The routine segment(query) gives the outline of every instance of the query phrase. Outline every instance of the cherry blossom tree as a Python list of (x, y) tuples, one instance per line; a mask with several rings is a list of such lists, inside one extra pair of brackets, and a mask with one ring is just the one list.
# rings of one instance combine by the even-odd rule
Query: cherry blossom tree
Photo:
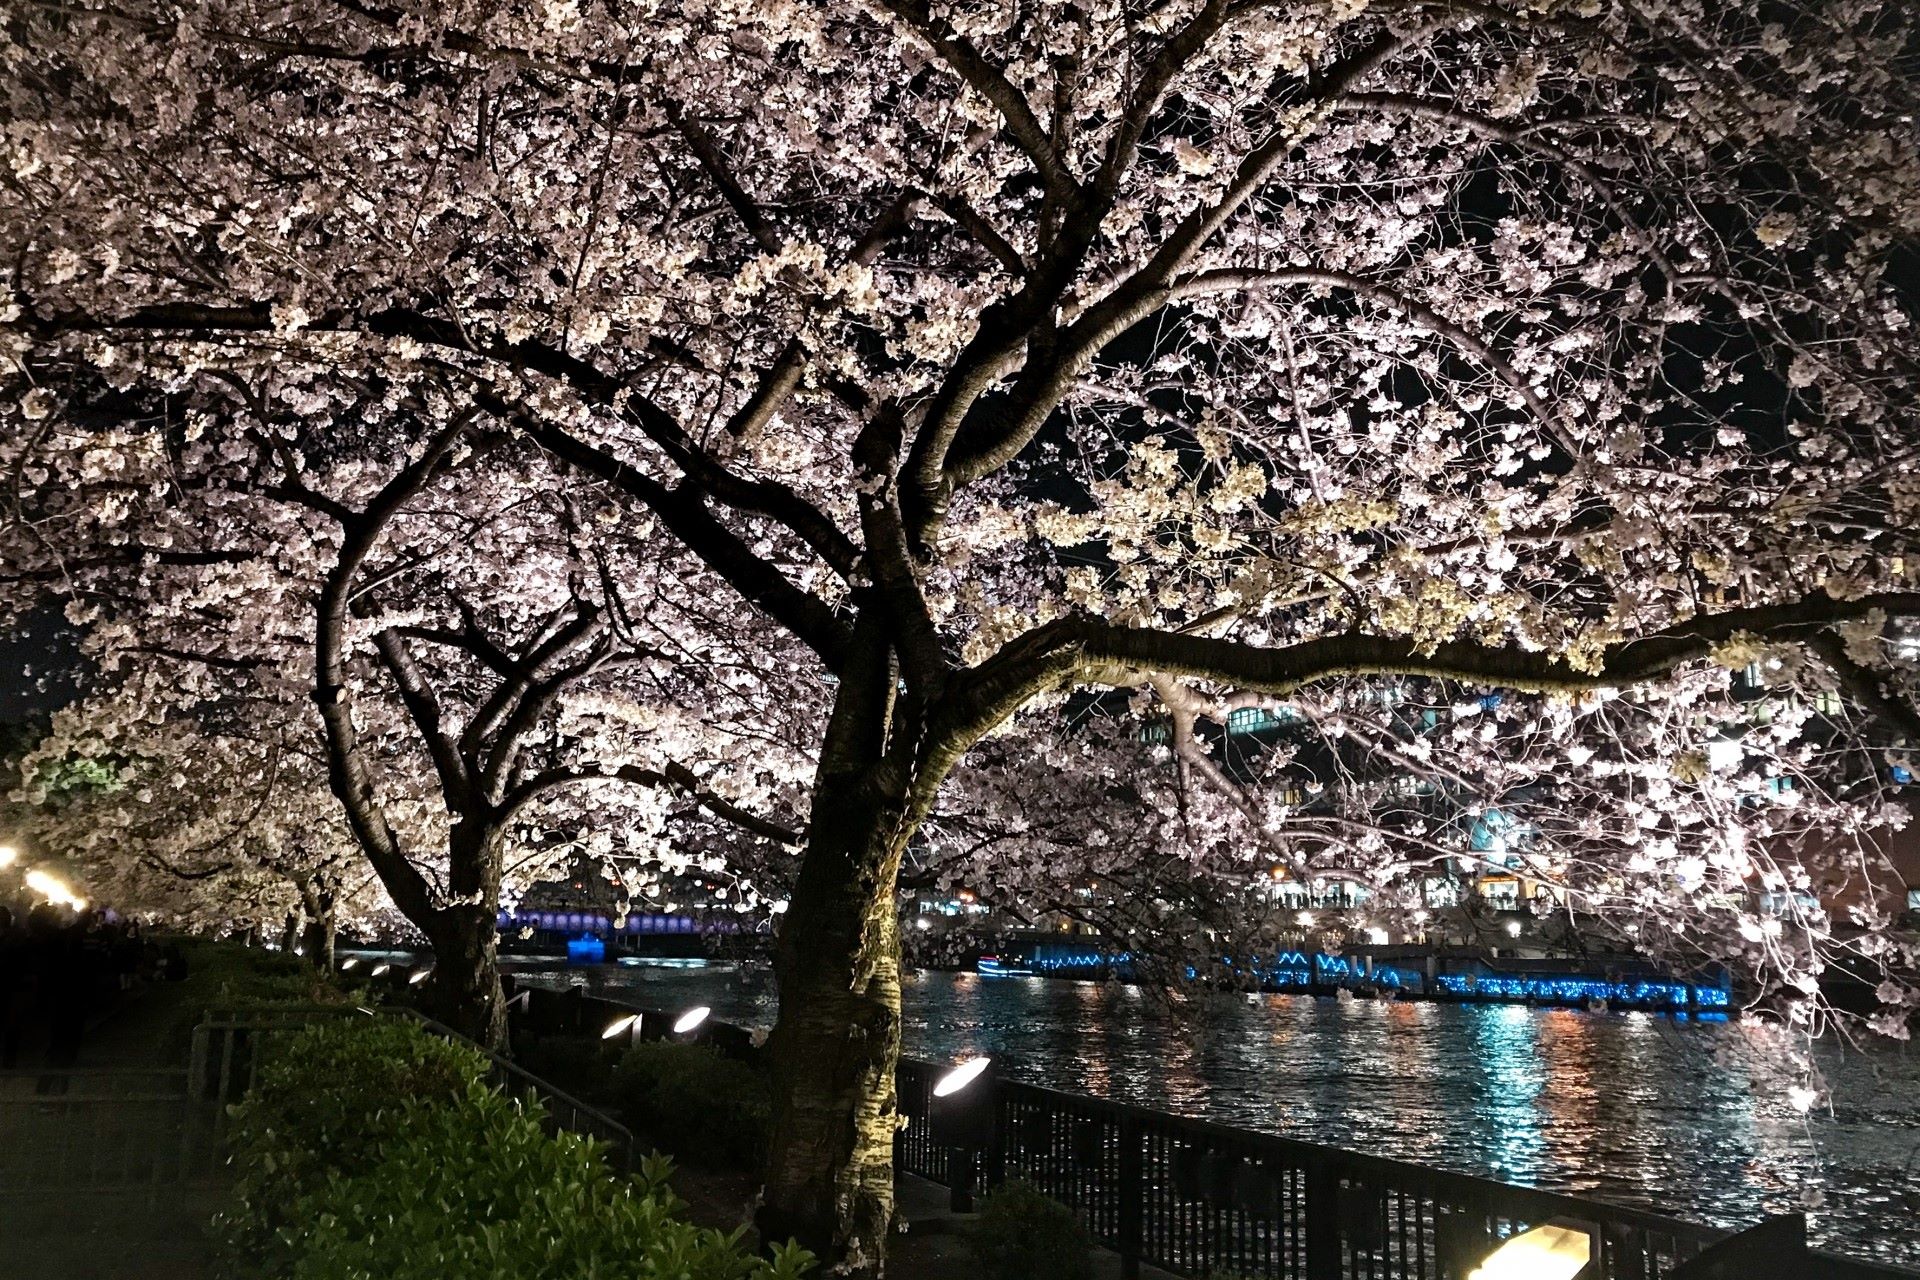
[[(490, 1044), (504, 1040), (504, 1011), (495, 964), (496, 913), (526, 885), (556, 873), (582, 847), (614, 864), (630, 900), (688, 862), (666, 843), (669, 823), (693, 840), (694, 816), (739, 826), (749, 839), (792, 844), (795, 834), (737, 803), (792, 791), (804, 776), (805, 753), (769, 751), (781, 741), (732, 690), (700, 582), (647, 555), (644, 524), (619, 520), (586, 489), (558, 489), (544, 459), (458, 413), (430, 432), (409, 403), (383, 423), (364, 401), (342, 409), (323, 444), (289, 433), (276, 370), (236, 360), (219, 371), (234, 398), (202, 424), (176, 428), (135, 410), (141, 428), (106, 482), (86, 471), (101, 456), (94, 433), (65, 426), (41, 434), (32, 451), (34, 534), (15, 554), (23, 597), (57, 579), (101, 667), (120, 683), (67, 715), (43, 754), (102, 752), (156, 760), (227, 804), (208, 807), (266, 850), (254, 860), (307, 862), (293, 828), (262, 828), (252, 813), (273, 790), (314, 798), (288, 780), (285, 751), (319, 762), (339, 820), (393, 904), (436, 952), (432, 993), (449, 1019)], [(173, 745), (129, 739), (177, 720), (216, 724), (239, 719), (259, 746), (251, 755), (189, 729)], [(676, 705), (719, 717), (722, 728), (699, 736), (701, 776), (667, 753), (687, 738)], [(168, 854), (149, 837), (128, 869), (144, 873), (182, 860), (200, 880), (228, 862)], [(72, 493), (145, 495), (98, 525)], [(328, 921), (337, 873), (302, 908)], [(211, 746), (228, 773), (194, 768), (183, 756)], [(199, 824), (173, 825), (157, 812), (142, 821), (193, 842)], [(96, 825), (88, 842), (113, 850), (125, 823)], [(144, 904), (154, 896), (121, 879), (122, 905)], [(384, 451), (417, 433), (426, 441), (416, 457)], [(756, 900), (752, 880), (736, 865), (744, 908)], [(780, 645), (762, 641), (755, 661), (778, 662)], [(629, 597), (620, 583), (647, 583), (645, 600)], [(235, 904), (209, 891), (207, 910)]]
[[(1797, 881), (1791, 841), (1887, 820), (1880, 755), (1915, 738), (1913, 300), (1902, 257), (1919, 208), (1907, 17), (1897, 6), (1200, 0), (1132, 4), (325, 3), (47, 4), (16, 14), (5, 31), (9, 558), (21, 599), (61, 593), (109, 658), (147, 646), (222, 656), (167, 636), (185, 625), (287, 646), (275, 670), (307, 664), (336, 797), (393, 900), (436, 944), (478, 1031), (493, 1030), (487, 934), (518, 801), (575, 796), (574, 813), (654, 831), (671, 802), (801, 852), (778, 942), (777, 1111), (761, 1222), (859, 1272), (878, 1268), (890, 1207), (899, 990), (895, 886), (908, 853), (932, 874), (1056, 876), (1036, 759), (1084, 794), (1151, 808), (1097, 825), (1188, 857), (1361, 879), (1389, 899), (1462, 845), (1390, 785), (1424, 776), (1459, 811), (1530, 802), (1538, 872), (1594, 908), (1630, 907), (1666, 932), (1816, 976), (1826, 921), (1764, 919), (1739, 902), (1762, 883)], [(1341, 777), (1330, 809), (1223, 769), (1198, 727), (1283, 700), (1337, 747), (1384, 763)], [(1109, 735), (1062, 737), (1061, 715), (1087, 689), (1125, 689), (1168, 728), (1164, 770)], [(1767, 724), (1742, 717), (1729, 673), (1753, 670), (1781, 696)], [(1433, 726), (1378, 712), (1382, 688), (1432, 700)], [(1785, 770), (1808, 781), (1790, 805), (1750, 801)], [(751, 755), (737, 729), (777, 722)]]
[[(329, 965), (337, 920), (403, 924), (357, 849), (327, 785), (322, 744), (293, 706), (264, 699), (198, 704), (188, 718), (170, 690), (146, 690), (133, 682), (97, 691), (55, 715), (51, 729), (21, 761), (25, 826), (41, 847), (54, 853), (92, 900), (188, 929), (255, 928), (301, 950), (318, 965)], [(94, 782), (78, 787), (66, 781), (83, 765)]]

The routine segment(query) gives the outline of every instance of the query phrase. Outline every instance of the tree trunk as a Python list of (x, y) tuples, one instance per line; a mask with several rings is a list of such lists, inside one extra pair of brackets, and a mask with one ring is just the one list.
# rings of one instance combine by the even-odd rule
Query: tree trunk
[(505, 1001), (497, 966), (498, 933), (495, 913), (490, 907), (447, 908), (427, 933), (436, 957), (429, 990), (429, 1014), (488, 1049), (501, 1050), (507, 1045), (507, 1018)]
[(304, 918), (304, 913), (297, 909), (287, 913), (283, 921), (279, 944), (281, 952), (291, 955), (297, 946), (302, 933)]
[(334, 919), (330, 911), (322, 915), (309, 915), (306, 920), (301, 939), (301, 948), (307, 960), (324, 974), (333, 970), (334, 948), (336, 932)]
[(775, 1083), (775, 1110), (764, 1197), (757, 1223), (764, 1241), (796, 1239), (844, 1275), (879, 1276), (893, 1205), (892, 1159), (897, 1107), (894, 1073), (900, 1047), (900, 989), (895, 885), (904, 833), (899, 803), (863, 783), (823, 781), (815, 796), (808, 849), (775, 954), (780, 1014), (769, 1044)]

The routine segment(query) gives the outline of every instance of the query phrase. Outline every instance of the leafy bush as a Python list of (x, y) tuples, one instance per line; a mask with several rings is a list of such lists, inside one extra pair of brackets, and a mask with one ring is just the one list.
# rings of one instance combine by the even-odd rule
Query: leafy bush
[(348, 997), (333, 980), (295, 956), (224, 942), (196, 941), (183, 944), (187, 963), (187, 978), (163, 994), (173, 1005), (166, 1047), (176, 1057), (183, 1057), (192, 1042), (193, 1032), (212, 1011), (303, 1004), (344, 1004)]
[(369, 1167), (410, 1116), (410, 1103), (453, 1104), (486, 1079), (487, 1062), (476, 1050), (436, 1038), (413, 1024), (345, 1017), (330, 1019), (263, 1046), (251, 1093), (233, 1112), (232, 1143), (235, 1179), (232, 1207), (215, 1225), (231, 1252), (260, 1259), (269, 1254), (293, 1204), (303, 1190), (331, 1174), (351, 1176)]
[(769, 1264), (742, 1247), (740, 1235), (698, 1228), (673, 1216), (679, 1205), (665, 1189), (666, 1161), (651, 1160), (637, 1182), (609, 1177), (597, 1143), (568, 1133), (552, 1139), (541, 1130), (537, 1109), (524, 1109), (495, 1091), (475, 1085), (458, 1106), (414, 1107), (401, 1135), (386, 1148), (378, 1165), (359, 1178), (334, 1177), (298, 1204), (294, 1218), (302, 1224), (292, 1280), (572, 1280), (594, 1276), (672, 1277), (688, 1280), (792, 1280), (807, 1273), (811, 1259), (792, 1248)]
[(766, 1149), (772, 1110), (770, 1083), (758, 1070), (705, 1045), (662, 1041), (637, 1044), (624, 1055), (614, 1073), (613, 1091), (631, 1127), (661, 1148), (689, 1162), (709, 1166), (757, 1167)]
[(414, 1024), (361, 1017), (325, 1021), (278, 1041), (256, 1076), (255, 1092), (235, 1111), (232, 1141), (237, 1179), (232, 1207), (215, 1222), (230, 1268), (249, 1275), (301, 1280), (577, 1280), (595, 1276), (700, 1280), (799, 1280), (813, 1265), (805, 1251), (789, 1247), (769, 1262), (744, 1249), (739, 1236), (698, 1228), (675, 1217), (681, 1207), (666, 1189), (667, 1161), (650, 1159), (638, 1180), (613, 1175), (598, 1143), (571, 1134), (547, 1135), (539, 1106), (524, 1107), (485, 1084), (486, 1059), (472, 1048), (439, 1040)]
[(1093, 1244), (1089, 1231), (1070, 1207), (1049, 1197), (1030, 1184), (1013, 1180), (992, 1191), (984, 1200), (979, 1219), (970, 1230), (970, 1242), (988, 1280), (1091, 1280), (1093, 1273)]

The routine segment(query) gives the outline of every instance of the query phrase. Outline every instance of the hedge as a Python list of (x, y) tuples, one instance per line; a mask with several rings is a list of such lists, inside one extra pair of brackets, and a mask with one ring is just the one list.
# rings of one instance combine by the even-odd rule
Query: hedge
[(515, 1101), (485, 1084), (485, 1061), (472, 1050), (440, 1041), (417, 1026), (382, 1019), (344, 1018), (307, 1028), (277, 1047), (236, 1116), (233, 1140), (238, 1178), (232, 1207), (216, 1223), (233, 1270), (294, 1280), (587, 1280), (794, 1280), (812, 1269), (805, 1251), (788, 1247), (767, 1260), (753, 1255), (740, 1236), (696, 1227), (676, 1217), (681, 1207), (664, 1185), (670, 1166), (661, 1157), (649, 1160), (638, 1178), (614, 1174), (599, 1143), (570, 1133), (547, 1134), (539, 1107)]

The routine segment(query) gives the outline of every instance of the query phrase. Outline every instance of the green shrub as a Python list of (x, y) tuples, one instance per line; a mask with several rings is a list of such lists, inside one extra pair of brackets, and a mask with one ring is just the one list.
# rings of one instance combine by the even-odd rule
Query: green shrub
[(979, 1219), (970, 1229), (970, 1243), (988, 1280), (1091, 1280), (1093, 1273), (1093, 1244), (1089, 1231), (1070, 1207), (1049, 1197), (1030, 1184), (1013, 1180), (992, 1191), (983, 1202)]
[(308, 1004), (345, 1004), (349, 996), (330, 978), (295, 956), (237, 944), (202, 940), (183, 943), (187, 964), (187, 978), (161, 992), (173, 1005), (166, 1047), (175, 1058), (185, 1057), (195, 1030), (214, 1011)]
[(437, 1038), (412, 1023), (341, 1016), (286, 1034), (263, 1046), (251, 1093), (232, 1113), (231, 1145), (235, 1178), (232, 1206), (215, 1225), (230, 1252), (264, 1260), (298, 1195), (330, 1174), (350, 1176), (370, 1167), (410, 1115), (409, 1104), (453, 1104), (485, 1081), (488, 1062), (476, 1050)]
[(766, 1149), (772, 1109), (770, 1084), (761, 1072), (706, 1045), (661, 1041), (637, 1044), (623, 1056), (614, 1073), (613, 1090), (631, 1128), (646, 1139), (692, 1164), (756, 1168)]
[(297, 1234), (285, 1233), (296, 1260), (289, 1275), (295, 1280), (577, 1280), (589, 1277), (672, 1277), (676, 1280), (794, 1280), (811, 1267), (804, 1251), (787, 1250), (771, 1263), (752, 1256), (739, 1236), (696, 1227), (673, 1216), (678, 1206), (665, 1188), (666, 1162), (652, 1160), (638, 1181), (610, 1177), (597, 1144), (572, 1134), (547, 1137), (535, 1109), (524, 1109), (495, 1091), (476, 1084), (456, 1106), (410, 1106), (407, 1122), (377, 1165), (359, 1177), (334, 1176), (296, 1206)]
[(232, 1205), (214, 1224), (230, 1271), (280, 1280), (589, 1280), (595, 1276), (655, 1280), (799, 1280), (813, 1265), (809, 1254), (790, 1247), (763, 1261), (732, 1235), (694, 1227), (675, 1216), (681, 1207), (664, 1187), (669, 1167), (663, 1158), (650, 1159), (638, 1180), (612, 1174), (599, 1144), (572, 1134), (547, 1135), (539, 1106), (524, 1107), (486, 1084), (486, 1059), (474, 1049), (440, 1040), (413, 1023), (346, 1016), (276, 1038), (256, 1074), (254, 1092), (233, 1113), (232, 1145), (236, 1183)]

